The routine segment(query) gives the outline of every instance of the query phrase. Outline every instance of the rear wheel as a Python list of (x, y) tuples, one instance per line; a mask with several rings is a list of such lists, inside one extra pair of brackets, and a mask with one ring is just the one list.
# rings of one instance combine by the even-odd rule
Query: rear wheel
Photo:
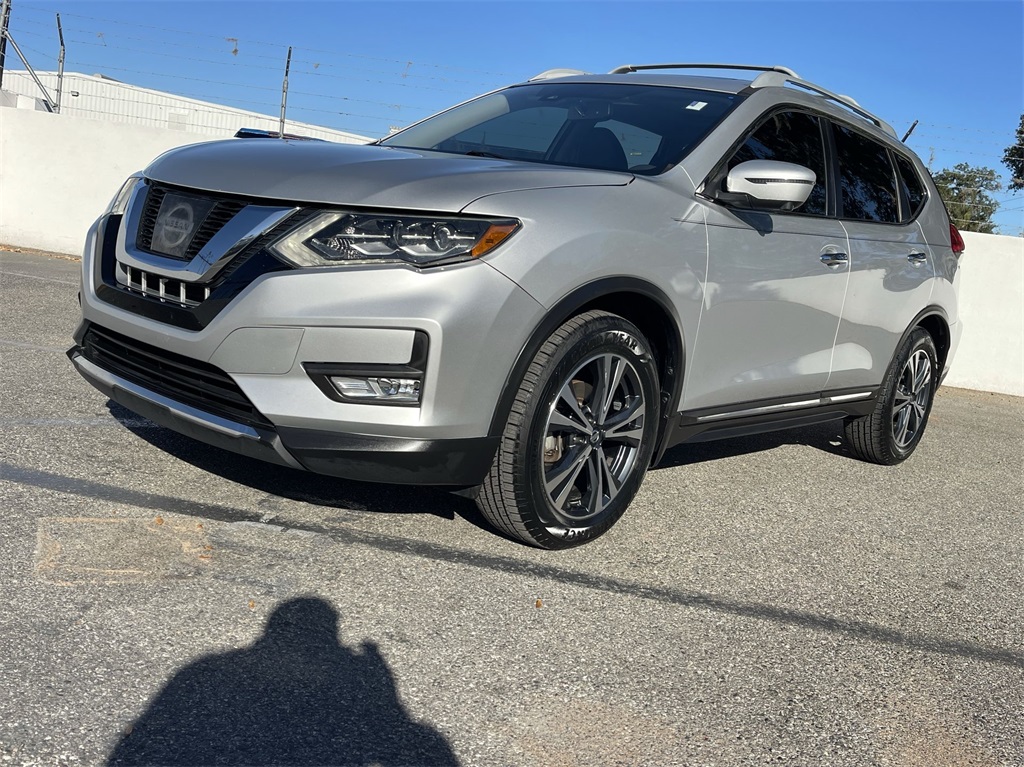
[(932, 336), (922, 328), (916, 328), (900, 346), (891, 363), (879, 394), (874, 412), (869, 415), (847, 420), (845, 424), (846, 440), (852, 452), (863, 460), (888, 465), (897, 464), (909, 457), (919, 443), (926, 427), (938, 381), (938, 358)]
[(497, 454), (476, 501), (484, 515), (496, 528), (528, 544), (551, 549), (573, 547), (600, 536), (619, 519), (639, 489), (653, 452), (658, 420), (658, 378), (648, 342), (637, 328), (619, 316), (601, 312), (587, 312), (568, 321), (549, 337), (533, 360), (520, 385)]

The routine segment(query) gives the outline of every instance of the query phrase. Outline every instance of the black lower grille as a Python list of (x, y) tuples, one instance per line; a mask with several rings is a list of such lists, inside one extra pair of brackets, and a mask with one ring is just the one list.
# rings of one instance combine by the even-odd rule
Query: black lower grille
[(191, 359), (129, 338), (96, 325), (90, 325), (82, 340), (82, 350), (87, 359), (104, 369), (152, 391), (205, 412), (250, 426), (271, 426), (270, 422), (258, 411), (229, 375), (212, 365)]

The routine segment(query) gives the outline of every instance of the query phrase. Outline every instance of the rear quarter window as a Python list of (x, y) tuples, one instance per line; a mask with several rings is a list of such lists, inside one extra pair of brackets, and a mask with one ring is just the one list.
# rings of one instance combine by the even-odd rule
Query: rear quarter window
[(911, 161), (897, 154), (895, 159), (900, 178), (903, 195), (905, 202), (901, 206), (902, 210), (901, 221), (909, 221), (916, 217), (923, 206), (926, 198), (925, 188), (919, 174)]

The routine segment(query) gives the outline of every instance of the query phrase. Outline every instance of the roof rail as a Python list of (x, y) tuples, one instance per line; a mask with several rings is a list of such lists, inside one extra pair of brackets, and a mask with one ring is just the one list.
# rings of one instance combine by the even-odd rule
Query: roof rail
[(813, 83), (800, 79), (795, 73), (791, 76), (775, 71), (766, 71), (751, 82), (748, 88), (753, 89), (765, 87), (781, 87), (788, 84), (817, 94), (844, 107), (864, 119), (874, 124), (882, 130), (893, 137), (897, 137), (894, 129), (886, 122), (872, 113), (866, 110), (850, 97), (837, 94)]
[(529, 79), (529, 82), (567, 76), (585, 75), (590, 73), (581, 70), (564, 68), (553, 68), (540, 73)]
[(624, 74), (643, 70), (666, 69), (714, 69), (747, 70), (781, 73), (797, 79), (799, 76), (791, 69), (780, 66), (763, 66), (744, 64), (700, 63), (667, 63), (665, 64), (635, 65), (626, 65), (615, 68), (609, 74)]

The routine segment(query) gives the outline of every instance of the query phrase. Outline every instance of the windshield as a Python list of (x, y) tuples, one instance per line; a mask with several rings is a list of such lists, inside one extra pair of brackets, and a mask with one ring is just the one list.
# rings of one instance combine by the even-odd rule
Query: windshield
[(382, 145), (524, 161), (655, 175), (677, 164), (739, 100), (738, 95), (674, 87), (570, 82), (514, 86), (479, 98), (435, 116), (381, 141)]

